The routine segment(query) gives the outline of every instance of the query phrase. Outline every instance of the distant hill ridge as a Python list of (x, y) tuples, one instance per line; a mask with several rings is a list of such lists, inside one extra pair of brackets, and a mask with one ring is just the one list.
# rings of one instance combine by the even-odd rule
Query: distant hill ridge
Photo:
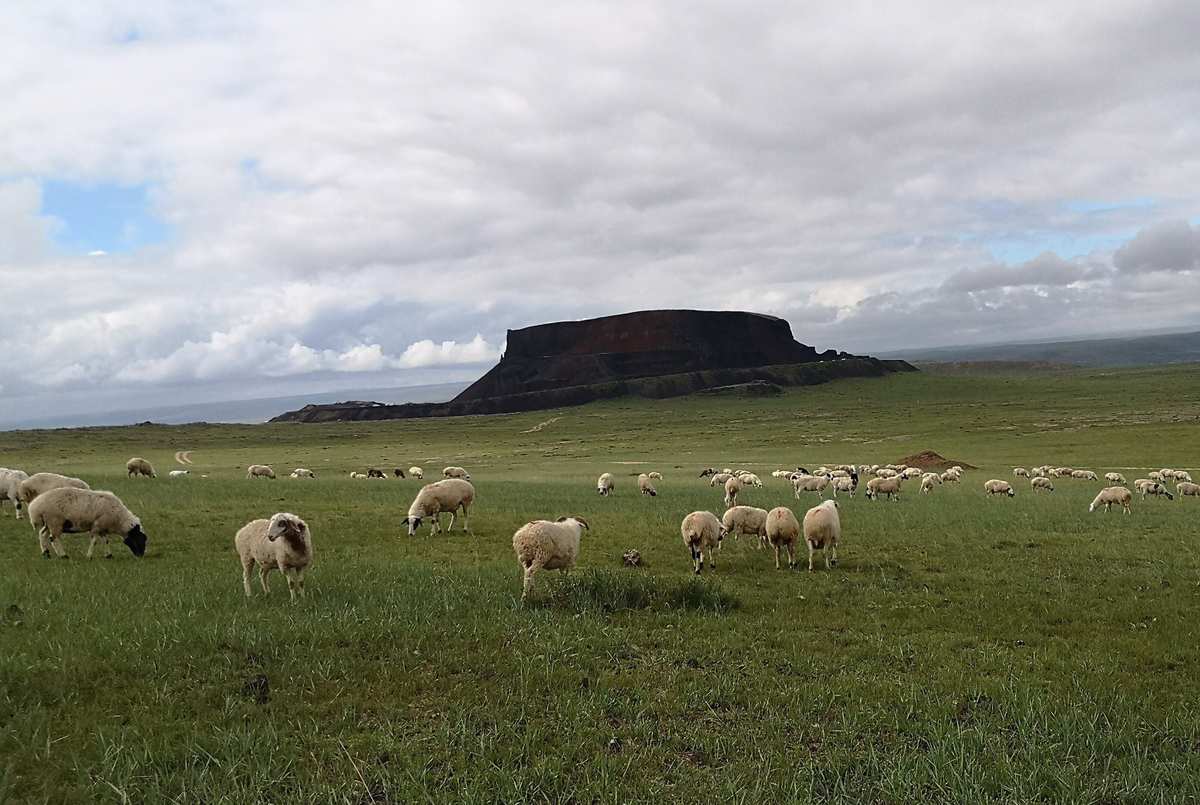
[(507, 351), (498, 364), (449, 403), (386, 405), (363, 403), (309, 405), (271, 420), (309, 422), (406, 418), (518, 412), (581, 404), (595, 400), (622, 396), (667, 397), (684, 395), (709, 388), (762, 381), (785, 386), (816, 384), (843, 377), (876, 376), (915, 369), (905, 361), (888, 361), (831, 350), (819, 352), (796, 341), (786, 320), (755, 313), (731, 311), (660, 310), (635, 312), (586, 320), (552, 323), (508, 331)]
[(887, 354), (909, 361), (973, 363), (1004, 362), (1092, 367), (1134, 366), (1200, 362), (1200, 332), (1177, 333), (1033, 343), (994, 344), (973, 346), (968, 345), (892, 352)]

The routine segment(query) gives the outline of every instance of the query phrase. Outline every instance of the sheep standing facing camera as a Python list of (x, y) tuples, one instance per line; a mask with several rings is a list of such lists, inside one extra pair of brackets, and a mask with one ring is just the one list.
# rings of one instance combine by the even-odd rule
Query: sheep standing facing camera
[(269, 519), (256, 519), (242, 527), (235, 536), (235, 545), (243, 571), (243, 586), (246, 597), (252, 597), (250, 574), (254, 565), (258, 564), (260, 583), (264, 594), (269, 593), (268, 575), (271, 570), (277, 570), (286, 577), (291, 600), (304, 596), (304, 574), (312, 561), (311, 534), (305, 521), (292, 513), (276, 513)]

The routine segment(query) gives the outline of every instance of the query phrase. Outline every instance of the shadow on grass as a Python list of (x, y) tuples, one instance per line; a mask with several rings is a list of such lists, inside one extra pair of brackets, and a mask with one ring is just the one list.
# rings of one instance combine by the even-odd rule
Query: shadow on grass
[(534, 596), (528, 605), (534, 608), (548, 608), (582, 612), (598, 612), (607, 613), (628, 610), (689, 610), (725, 614), (739, 607), (740, 599), (709, 580), (692, 577), (682, 580), (671, 580), (624, 572), (593, 570), (565, 576), (555, 585), (547, 585), (545, 594)]

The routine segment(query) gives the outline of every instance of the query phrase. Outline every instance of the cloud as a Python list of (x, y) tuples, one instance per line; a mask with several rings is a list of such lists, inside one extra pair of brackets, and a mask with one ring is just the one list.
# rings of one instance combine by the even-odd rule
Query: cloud
[(1119, 269), (1126, 272), (1171, 271), (1176, 272), (1200, 270), (1200, 226), (1194, 227), (1185, 221), (1179, 220), (1157, 224), (1138, 233), (1134, 239), (1117, 250), (1114, 256), (1114, 262)]
[(1094, 265), (1066, 260), (1051, 252), (1044, 252), (1036, 258), (1015, 266), (991, 264), (961, 270), (951, 275), (940, 287), (946, 291), (977, 291), (989, 289), (1034, 286), (1065, 286), (1105, 275), (1104, 270)]
[(473, 364), (493, 362), (499, 359), (501, 351), (487, 342), (479, 333), (472, 340), (466, 343), (460, 344), (453, 340), (443, 341), (439, 345), (428, 339), (414, 343), (407, 347), (397, 363), (399, 367), (408, 368), (462, 364)]

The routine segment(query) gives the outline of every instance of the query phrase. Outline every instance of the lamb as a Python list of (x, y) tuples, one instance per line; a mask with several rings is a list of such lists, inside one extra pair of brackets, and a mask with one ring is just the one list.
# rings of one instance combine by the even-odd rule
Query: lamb
[(829, 477), (825, 475), (819, 475), (817, 476), (800, 476), (793, 481), (794, 492), (796, 499), (800, 499), (800, 492), (815, 492), (819, 495), (822, 495), (831, 482)]
[(27, 506), (40, 495), (52, 489), (67, 487), (82, 489), (90, 489), (89, 485), (80, 479), (66, 476), (55, 473), (41, 472), (30, 476), (18, 485), (18, 494), (21, 502)]
[(264, 594), (269, 593), (268, 575), (271, 570), (278, 570), (287, 580), (290, 599), (294, 602), (297, 597), (304, 597), (304, 574), (312, 562), (313, 553), (310, 530), (304, 520), (294, 514), (283, 512), (274, 514), (270, 519), (256, 519), (243, 526), (235, 535), (235, 545), (243, 570), (243, 586), (246, 597), (252, 597), (250, 574), (254, 565), (258, 563), (260, 583)]
[(268, 465), (254, 464), (247, 467), (247, 478), (264, 477), (271, 479), (276, 479), (275, 471)]
[(1123, 486), (1112, 486), (1101, 490), (1089, 506), (1089, 512), (1094, 512), (1099, 506), (1103, 505), (1106, 513), (1110, 511), (1112, 505), (1118, 503), (1122, 506), (1125, 514), (1131, 514), (1130, 504), (1132, 497), (1130, 490)]
[(150, 462), (141, 457), (134, 457), (127, 460), (126, 467), (128, 477), (132, 477), (143, 476), (153, 478), (157, 477), (154, 469)]
[(1006, 481), (994, 479), (985, 482), (983, 486), (985, 491), (989, 496), (1002, 495), (1006, 495), (1010, 497), (1015, 497), (1015, 491), (1011, 485)]
[(180, 478), (187, 477), (191, 472), (187, 470), (172, 470), (168, 472), (168, 477), (173, 478)]
[(722, 486), (733, 476), (729, 473), (720, 472), (722, 473), (717, 473), (712, 476), (709, 483), (711, 487)]
[(423, 479), (423, 469), (418, 466), (413, 466), (408, 469), (408, 474), (412, 477), (419, 480)]
[(597, 492), (602, 496), (607, 496), (613, 493), (615, 485), (614, 477), (611, 473), (605, 472), (600, 475), (597, 482)]
[(766, 510), (750, 506), (741, 505), (728, 508), (722, 518), (722, 525), (727, 534), (732, 534), (736, 540), (739, 534), (758, 536), (758, 547), (762, 548), (767, 544), (766, 519), (768, 514)]
[(462, 509), (464, 520), (463, 532), (469, 532), (469, 508), (475, 499), (475, 489), (471, 483), (462, 479), (446, 479), (423, 486), (408, 510), (408, 514), (404, 521), (408, 527), (408, 535), (413, 537), (424, 518), (431, 517), (430, 535), (441, 532), (440, 513), (451, 512), (451, 519), (446, 531), (452, 531), (458, 509)]
[(447, 479), (463, 479), (461, 480), (469, 481), (471, 477), (467, 471), (461, 467), (453, 466), (448, 466), (443, 469), (443, 477)]
[(893, 501), (898, 501), (900, 496), (901, 488), (903, 479), (898, 477), (884, 478), (877, 477), (870, 479), (867, 483), (866, 498), (873, 500), (877, 499), (881, 494), (886, 496)]
[(1105, 480), (1113, 484), (1118, 484), (1123, 485), (1127, 483), (1126, 479), (1122, 474), (1115, 472), (1109, 472), (1104, 475)]
[(20, 496), (20, 484), (30, 477), (23, 471), (14, 469), (0, 468), (0, 506), (5, 501), (13, 501), (16, 519), (21, 519), (21, 510), (22, 502)]
[(774, 550), (776, 570), (780, 569), (779, 554), (780, 546), (785, 547), (787, 552), (789, 569), (794, 568), (795, 545), (801, 534), (801, 527), (799, 522), (792, 511), (786, 507), (776, 507), (768, 513), (766, 525), (767, 538)]
[(715, 572), (716, 566), (712, 548), (720, 547), (726, 531), (720, 520), (709, 511), (694, 511), (686, 516), (681, 523), (681, 533), (683, 544), (690, 550), (695, 574), (701, 574), (704, 563), (704, 553), (707, 549), (709, 562)]
[(1030, 478), (1030, 471), (1021, 467), (1017, 467), (1013, 469), (1013, 473), (1014, 477)]
[(1034, 493), (1040, 490), (1051, 494), (1054, 490), (1053, 484), (1049, 478), (1039, 476), (1031, 479), (1031, 488)]
[(367, 479), (368, 476), (364, 473), (360, 473), (355, 471), (351, 471), (348, 476), (352, 479)]
[(656, 490), (650, 478), (647, 474), (640, 474), (637, 479), (638, 487), (641, 494), (653, 497), (657, 495)]
[(662, 480), (663, 478), (662, 473), (655, 471), (651, 471), (653, 472), (648, 473), (648, 477), (653, 480)]
[(560, 517), (557, 521), (538, 520), (527, 523), (514, 533), (512, 543), (517, 560), (523, 571), (523, 585), (522, 600), (527, 599), (533, 588), (534, 575), (541, 569), (561, 569), (565, 575), (573, 568), (578, 557), (582, 530), (590, 530), (588, 524), (581, 516)]
[(731, 477), (725, 482), (724, 487), (725, 492), (724, 499), (724, 503), (727, 509), (737, 504), (737, 497), (742, 488), (741, 482), (735, 477)]
[(1167, 487), (1156, 481), (1145, 479), (1139, 479), (1134, 482), (1135, 489), (1141, 493), (1143, 502), (1147, 496), (1163, 496), (1172, 501), (1174, 497)]
[(857, 476), (843, 476), (833, 479), (831, 486), (834, 498), (837, 498), (839, 492), (846, 492), (853, 498), (857, 488)]
[(378, 468), (371, 467), (367, 469), (366, 475), (368, 479), (386, 479), (386, 474)]
[(59, 558), (68, 558), (59, 538), (65, 533), (90, 533), (91, 537), (87, 554), (90, 560), (97, 541), (103, 540), (107, 559), (112, 556), (108, 540), (109, 535), (119, 535), (135, 556), (142, 557), (146, 551), (147, 537), (138, 518), (112, 493), (68, 486), (62, 486), (42, 492), (29, 505), (28, 511), (31, 524), (38, 530), (39, 543), (43, 556), (49, 558), (51, 544)]
[(809, 550), (809, 571), (813, 571), (813, 555), (816, 550), (824, 551), (826, 570), (838, 564), (837, 553), (837, 544), (841, 535), (839, 509), (836, 501), (826, 500), (806, 512), (803, 521), (803, 534)]
[(296, 478), (301, 478), (316, 479), (316, 475), (312, 470), (305, 468), (295, 468), (289, 477)]

